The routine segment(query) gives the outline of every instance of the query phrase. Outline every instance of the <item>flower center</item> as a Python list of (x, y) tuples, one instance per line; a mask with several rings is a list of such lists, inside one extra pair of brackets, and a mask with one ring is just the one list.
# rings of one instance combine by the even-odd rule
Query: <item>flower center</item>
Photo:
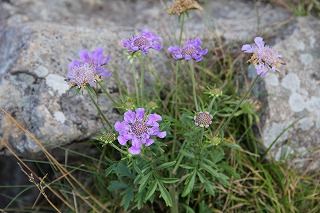
[(194, 48), (190, 47), (186, 47), (186, 48), (182, 50), (182, 54), (183, 56), (187, 55), (191, 55), (192, 56), (195, 52)]
[(96, 81), (95, 76), (94, 69), (95, 71), (95, 66), (89, 63), (84, 63), (72, 69), (72, 76), (70, 76), (70, 83), (72, 83), (78, 85), (78, 87), (82, 87), (86, 85), (87, 83), (91, 84), (95, 82)]
[(194, 118), (196, 127), (197, 126), (204, 127), (208, 127), (212, 122), (212, 115), (208, 114), (210, 113), (205, 112), (201, 112), (196, 116)]
[(136, 122), (132, 125), (131, 129), (134, 134), (138, 136), (140, 136), (145, 133), (147, 132), (147, 125), (143, 122)]
[(278, 53), (268, 46), (266, 46), (262, 48), (257, 48), (255, 49), (255, 53), (258, 59), (259, 59), (266, 64), (272, 67), (273, 66), (279, 63), (280, 60), (279, 57)]
[(146, 46), (149, 45), (149, 40), (144, 37), (140, 37), (136, 39), (135, 38), (134, 45), (134, 46), (138, 46), (140, 49), (142, 46)]

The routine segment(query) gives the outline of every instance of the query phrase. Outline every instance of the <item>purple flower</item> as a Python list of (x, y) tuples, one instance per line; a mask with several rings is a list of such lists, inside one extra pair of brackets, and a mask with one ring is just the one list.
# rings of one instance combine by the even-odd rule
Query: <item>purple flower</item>
[(246, 44), (242, 46), (242, 50), (246, 53), (253, 53), (252, 58), (248, 61), (254, 65), (258, 75), (261, 75), (261, 77), (264, 77), (270, 69), (274, 72), (276, 71), (280, 72), (279, 71), (280, 66), (285, 64), (281, 59), (282, 57), (278, 52), (274, 50), (269, 46), (265, 45), (265, 43), (261, 37), (257, 37), (253, 40), (256, 42), (252, 46), (248, 44)]
[(93, 51), (89, 55), (87, 50), (82, 50), (79, 54), (80, 60), (74, 60), (69, 63), (69, 72), (66, 79), (71, 87), (76, 87), (84, 89), (86, 86), (88, 83), (91, 87), (94, 86), (94, 83), (101, 80), (101, 77), (106, 77), (111, 75), (112, 73), (101, 67), (106, 64), (110, 60), (111, 56), (105, 57), (103, 54), (103, 48), (98, 48)]
[(130, 110), (124, 113), (124, 120), (121, 122), (117, 121), (114, 126), (116, 131), (119, 133), (118, 140), (121, 145), (126, 145), (128, 140), (132, 140), (132, 146), (127, 150), (132, 154), (139, 154), (143, 143), (145, 146), (149, 146), (154, 143), (154, 139), (149, 138), (152, 136), (156, 136), (160, 138), (164, 138), (166, 136), (166, 132), (159, 132), (159, 124), (156, 122), (162, 120), (161, 116), (157, 114), (149, 114), (145, 119), (145, 109), (143, 108), (136, 109), (136, 113)]
[(147, 30), (142, 30), (142, 31), (141, 35), (137, 35), (132, 37), (127, 40), (123, 40), (121, 41), (124, 47), (126, 47), (129, 49), (128, 52), (133, 52), (133, 53), (138, 51), (141, 50), (143, 54), (146, 54), (150, 48), (152, 49), (159, 50), (163, 47), (162, 46), (160, 42), (162, 39), (161, 37), (157, 37), (156, 35), (152, 33)]
[(196, 39), (192, 39), (187, 41), (185, 46), (181, 48), (178, 47), (180, 46), (170, 46), (168, 49), (169, 53), (170, 52), (174, 54), (172, 55), (175, 60), (179, 60), (184, 58), (184, 59), (188, 61), (188, 60), (193, 59), (197, 62), (201, 61), (203, 59), (203, 55), (204, 55), (208, 52), (208, 48), (203, 50), (200, 45), (202, 44), (202, 43), (201, 39), (197, 38)]
[(208, 128), (209, 126), (212, 122), (213, 116), (207, 112), (201, 112), (199, 113), (195, 116), (194, 117), (195, 125), (198, 126)]

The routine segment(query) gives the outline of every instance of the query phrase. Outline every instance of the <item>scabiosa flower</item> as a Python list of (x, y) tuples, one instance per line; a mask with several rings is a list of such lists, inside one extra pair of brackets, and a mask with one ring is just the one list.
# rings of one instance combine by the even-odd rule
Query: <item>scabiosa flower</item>
[(112, 132), (106, 132), (102, 134), (99, 138), (100, 141), (104, 143), (103, 144), (102, 146), (104, 146), (111, 143), (116, 140), (116, 135)]
[(215, 146), (219, 145), (224, 139), (220, 137), (216, 136), (214, 136), (207, 139), (210, 139), (206, 142), (210, 143)]
[(121, 41), (124, 47), (126, 47), (130, 50), (127, 51), (130, 52), (134, 53), (140, 50), (144, 54), (146, 54), (150, 48), (153, 49), (158, 50), (162, 49), (162, 46), (160, 42), (158, 42), (162, 40), (162, 38), (157, 36), (153, 33), (152, 33), (147, 30), (142, 30), (142, 31), (141, 35), (137, 35), (130, 38), (126, 40), (123, 40)]
[(276, 71), (280, 71), (279, 69), (281, 65), (285, 65), (285, 63), (281, 60), (282, 56), (276, 51), (274, 50), (269, 46), (265, 45), (265, 43), (261, 37), (257, 37), (254, 39), (255, 43), (256, 44), (252, 45), (246, 44), (242, 46), (242, 50), (246, 53), (253, 53), (253, 54), (249, 62), (254, 65), (258, 75), (261, 75), (261, 77), (264, 77), (270, 69), (274, 72)]
[(127, 150), (132, 154), (139, 154), (143, 143), (145, 146), (149, 146), (154, 143), (154, 139), (149, 138), (152, 136), (156, 136), (160, 138), (164, 138), (166, 136), (166, 132), (159, 132), (159, 124), (156, 122), (162, 120), (161, 116), (157, 114), (150, 114), (145, 117), (145, 109), (143, 108), (136, 109), (136, 113), (131, 110), (124, 113), (124, 121), (117, 121), (114, 126), (116, 131), (119, 133), (118, 140), (121, 145), (126, 145), (127, 141), (132, 140), (132, 146)]
[(111, 56), (105, 57), (103, 54), (103, 48), (98, 48), (93, 51), (89, 55), (87, 50), (82, 50), (79, 54), (80, 60), (74, 60), (69, 63), (69, 72), (67, 76), (66, 80), (69, 84), (71, 88), (76, 86), (79, 88), (84, 89), (86, 86), (88, 83), (91, 87), (94, 86), (94, 82), (101, 81), (101, 77), (106, 77), (111, 75), (112, 73), (101, 67), (106, 64), (110, 60)]
[(168, 8), (167, 12), (171, 15), (172, 14), (177, 14), (179, 16), (183, 13), (188, 11), (189, 10), (194, 9), (199, 10), (203, 10), (203, 9), (196, 1), (190, 0), (175, 0), (172, 5)]
[(212, 122), (213, 116), (207, 112), (201, 112), (199, 113), (197, 114), (199, 115), (194, 116), (195, 125), (198, 126), (208, 128), (209, 126)]
[(203, 50), (200, 45), (202, 44), (202, 43), (201, 39), (197, 38), (196, 39), (192, 39), (187, 41), (185, 46), (181, 48), (178, 46), (170, 46), (168, 49), (169, 52), (174, 54), (172, 55), (175, 60), (179, 60), (184, 58), (186, 61), (193, 59), (197, 62), (201, 61), (203, 59), (203, 55), (204, 55), (208, 52), (208, 48)]

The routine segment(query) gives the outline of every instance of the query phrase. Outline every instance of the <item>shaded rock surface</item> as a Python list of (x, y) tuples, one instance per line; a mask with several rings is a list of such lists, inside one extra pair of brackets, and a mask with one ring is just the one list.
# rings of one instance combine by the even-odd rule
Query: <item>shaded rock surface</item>
[[(78, 58), (78, 53), (83, 49), (91, 50), (100, 47), (105, 48), (107, 54), (111, 52), (112, 58), (106, 67), (111, 71), (116, 70), (125, 86), (132, 88), (132, 78), (130, 72), (130, 66), (125, 55), (125, 50), (121, 44), (121, 39), (125, 39), (144, 28), (157, 33), (164, 38), (164, 51), (170, 45), (174, 44), (174, 37), (179, 35), (179, 26), (176, 16), (168, 16), (165, 9), (171, 2), (145, 1), (109, 1), (95, 0), (69, 1), (65, 0), (43, 1), (19, 0), (15, 1), (2, 1), (0, 6), (1, 22), (0, 48), (1, 52), (0, 65), (0, 106), (12, 115), (28, 130), (43, 143), (58, 146), (85, 139), (91, 136), (102, 128), (97, 111), (86, 95), (66, 94), (68, 86), (64, 80), (67, 73), (68, 63), (73, 59)], [(277, 23), (286, 21), (290, 16), (286, 11), (280, 8), (273, 8), (268, 5), (256, 5), (252, 3), (235, 1), (210, 1), (204, 7), (206, 12), (191, 11), (191, 19), (186, 20), (185, 38), (198, 36), (209, 41), (218, 35), (223, 37), (229, 42), (240, 39), (248, 39), (260, 31), (270, 33), (277, 28)], [(0, 127), (0, 138), (19, 153), (23, 155), (39, 152), (39, 147), (7, 117), (1, 114)], [(152, 53), (153, 65), (165, 79), (169, 72), (161, 63), (169, 56), (163, 51), (159, 53)], [(111, 121), (115, 121), (117, 114), (113, 113), (111, 104), (102, 94), (99, 101), (103, 111), (109, 115)], [(117, 98), (117, 89), (112, 77), (107, 82), (107, 89)], [(149, 83), (153, 83), (151, 76), (147, 76)], [(8, 153), (5, 149), (0, 147), (3, 153)], [(260, 19), (259, 26), (256, 22), (258, 16)]]
[[(286, 34), (284, 38), (278, 38), (277, 43), (274, 47), (284, 56), (287, 65), (283, 67), (283, 72), (279, 77), (276, 75), (270, 75), (264, 79), (268, 95), (269, 112), (267, 116), (266, 123), (263, 129), (263, 137), (266, 147), (270, 147), (278, 136), (281, 136), (274, 144), (271, 149), (272, 155), (278, 160), (284, 159), (288, 157), (296, 169), (304, 169), (317, 170), (320, 165), (319, 149), (320, 141), (319, 137), (320, 133), (320, 45), (319, 41), (320, 37), (320, 23), (319, 19), (311, 17), (299, 17), (293, 24), (291, 33)], [(292, 124), (294, 125), (286, 131), (282, 131)]]

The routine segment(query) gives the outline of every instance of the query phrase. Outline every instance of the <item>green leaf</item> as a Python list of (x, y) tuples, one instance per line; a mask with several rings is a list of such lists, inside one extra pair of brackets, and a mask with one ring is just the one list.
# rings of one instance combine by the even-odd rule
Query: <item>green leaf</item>
[(197, 171), (197, 177), (198, 175), (200, 182), (201, 180), (201, 183), (207, 182), (208, 180), (201, 171)]
[(173, 166), (176, 162), (177, 161), (172, 161), (170, 162), (164, 163), (154, 168), (155, 170), (159, 170), (167, 168)]
[(222, 143), (222, 145), (228, 147), (238, 150), (242, 150), (242, 147), (237, 144), (229, 143)]
[(132, 179), (136, 178), (135, 177), (131, 172), (130, 168), (126, 165), (124, 165), (126, 164), (122, 161), (118, 163), (117, 168), (117, 174), (120, 176), (124, 176), (128, 177)]
[(135, 170), (139, 175), (143, 176), (143, 174), (141, 170), (136, 164), (137, 163), (133, 163), (133, 166)]
[(229, 177), (221, 173), (218, 173), (218, 178), (217, 178), (220, 183), (224, 186), (229, 186), (230, 185), (229, 178)]
[(172, 184), (177, 182), (181, 179), (177, 178), (169, 178), (159, 177), (157, 178), (160, 182), (164, 183), (168, 183)]
[(205, 158), (205, 159), (202, 160), (206, 163), (207, 163), (207, 165), (211, 167), (216, 168), (216, 164), (214, 163), (210, 160)]
[(215, 194), (215, 190), (214, 192), (215, 187), (211, 181), (207, 181), (203, 183), (207, 192), (212, 195), (214, 196)]
[(245, 113), (241, 110), (239, 110), (233, 115), (236, 117), (242, 114), (243, 114)]
[(200, 167), (207, 171), (208, 172), (215, 177), (217, 177), (218, 179), (219, 175), (218, 172), (213, 169), (213, 168), (206, 164), (202, 162), (200, 163)]
[(133, 200), (134, 196), (134, 188), (135, 187), (131, 186), (125, 190), (123, 194), (122, 192), (123, 196), (122, 201), (121, 200), (121, 205), (124, 206), (125, 210), (127, 210), (131, 201)]
[(196, 174), (196, 170), (194, 170), (192, 174), (186, 179), (185, 184), (186, 185), (181, 196), (184, 197), (186, 196), (193, 190), (195, 181)]
[(161, 194), (161, 196), (165, 201), (166, 205), (171, 207), (173, 203), (172, 199), (168, 191), (161, 182), (158, 182), (159, 189)]
[(143, 207), (143, 203), (145, 203), (145, 200), (144, 202), (146, 195), (146, 190), (142, 190), (142, 192), (137, 194), (137, 196), (135, 196), (135, 200), (133, 200), (137, 203), (138, 209), (141, 209)]
[(151, 176), (153, 173), (153, 171), (151, 171), (148, 173), (144, 176), (143, 176), (139, 182), (140, 185), (139, 188), (138, 192), (140, 193), (146, 186), (149, 182), (149, 180)]
[(105, 173), (106, 177), (114, 171), (117, 165), (116, 164), (112, 164), (112, 165), (108, 167), (105, 171)]
[(190, 152), (185, 150), (181, 150), (181, 152), (180, 150), (181, 154), (187, 157), (191, 158), (195, 158), (195, 155), (194, 154)]
[(225, 171), (229, 174), (230, 174), (236, 178), (236, 179), (240, 178), (240, 176), (237, 172), (235, 168), (231, 166), (226, 163), (223, 163), (219, 164), (220, 168)]
[(158, 181), (156, 180), (154, 180), (152, 184), (150, 186), (146, 194), (145, 201), (149, 199), (154, 193), (157, 188)]
[(189, 206), (185, 204), (182, 204), (182, 206), (187, 210), (183, 212), (191, 213), (195, 213), (195, 211)]
[(142, 169), (142, 173), (144, 174), (145, 173), (150, 169), (151, 169), (150, 165), (145, 165)]
[(187, 169), (195, 169), (196, 167), (196, 165), (194, 164), (181, 164), (180, 167)]
[(107, 189), (110, 191), (113, 191), (123, 189), (128, 187), (129, 186), (125, 183), (121, 182), (117, 180), (113, 180), (115, 181), (111, 181), (111, 182)]
[(162, 156), (158, 158), (153, 161), (154, 164), (157, 164), (163, 161), (164, 160), (164, 156)]
[(224, 152), (220, 150), (214, 150), (214, 151), (210, 153), (211, 159), (210, 159), (213, 164), (215, 164), (222, 160), (224, 156)]

